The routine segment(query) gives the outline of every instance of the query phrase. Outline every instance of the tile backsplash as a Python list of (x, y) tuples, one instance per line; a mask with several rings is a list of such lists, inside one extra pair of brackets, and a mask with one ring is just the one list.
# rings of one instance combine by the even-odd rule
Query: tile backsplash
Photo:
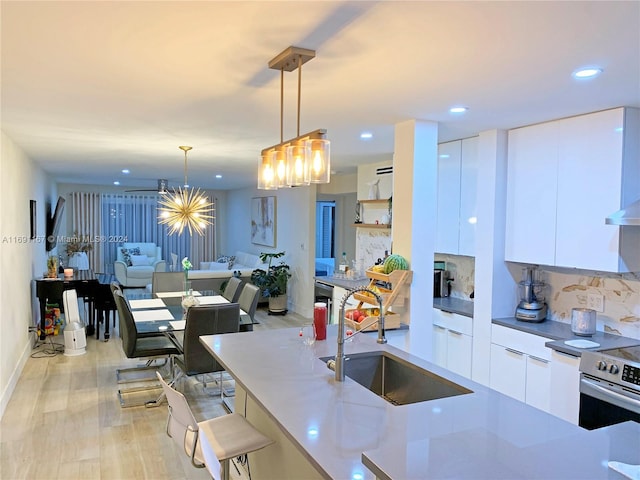
[(475, 267), (475, 257), (457, 255), (453, 255), (436, 253), (433, 258), (437, 261), (446, 261), (446, 269), (449, 273), (453, 281), (451, 285), (451, 297), (462, 298), (460, 299), (470, 300), (470, 294), (474, 291)]
[(604, 296), (604, 312), (597, 312), (597, 329), (606, 332), (640, 339), (640, 274), (613, 274), (598, 272), (567, 273), (561, 269), (551, 269), (547, 267), (541, 267), (547, 287), (547, 301), (549, 308), (548, 318), (565, 323), (571, 323), (571, 309), (577, 307), (588, 308), (587, 299), (588, 294), (595, 294)]

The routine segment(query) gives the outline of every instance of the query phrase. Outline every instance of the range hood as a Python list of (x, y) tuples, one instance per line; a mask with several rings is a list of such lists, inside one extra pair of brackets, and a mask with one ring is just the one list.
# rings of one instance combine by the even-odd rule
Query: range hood
[(631, 225), (640, 226), (640, 199), (631, 204), (625, 208), (618, 211), (612, 214), (605, 218), (605, 223), (611, 225)]

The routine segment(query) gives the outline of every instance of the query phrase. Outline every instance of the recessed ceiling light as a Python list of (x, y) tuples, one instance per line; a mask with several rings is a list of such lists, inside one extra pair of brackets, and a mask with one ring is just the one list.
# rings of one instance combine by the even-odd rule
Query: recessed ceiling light
[(130, 172), (130, 170), (128, 169), (122, 169), (122, 173), (125, 174), (129, 174)]
[(449, 111), (451, 112), (449, 113), (463, 113), (467, 111), (468, 109), (468, 107), (462, 106), (454, 106), (456, 107), (451, 107)]
[(593, 78), (603, 72), (602, 68), (594, 67), (589, 67), (583, 68), (577, 70), (573, 72), (572, 76), (577, 79)]
[(120, 185), (120, 182), (118, 181), (114, 181), (113, 184), (116, 185)]
[(221, 179), (222, 177), (222, 175), (218, 174), (216, 174), (215, 177), (217, 179)]
[(441, 154), (440, 153), (439, 158), (441, 158), (445, 159), (450, 157), (450, 155), (448, 154)]
[(360, 134), (360, 138), (363, 140), (368, 140), (372, 138), (373, 136), (374, 135), (370, 132), (363, 132)]

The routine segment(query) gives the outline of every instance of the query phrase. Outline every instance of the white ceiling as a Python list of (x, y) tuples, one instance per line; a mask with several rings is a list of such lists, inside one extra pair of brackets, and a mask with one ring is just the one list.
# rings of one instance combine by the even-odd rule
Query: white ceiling
[[(87, 1), (1, 1), (2, 52), (2, 129), (32, 158), (61, 182), (107, 184), (119, 179), (123, 185), (155, 187), (157, 178), (169, 178), (171, 186), (182, 182), (183, 157), (178, 145), (193, 145), (189, 158), (189, 182), (197, 187), (226, 189), (254, 185), (260, 149), (280, 142), (280, 72), (268, 69), (267, 62), (290, 45), (317, 50), (316, 58), (303, 66), (301, 133), (325, 127), (332, 142), (332, 168), (339, 173), (353, 171), (355, 165), (392, 159), (394, 124), (411, 118), (438, 121), (440, 142), (461, 138), (489, 129), (514, 127), (623, 105), (640, 107), (640, 1), (433, 2), (429, 1), (338, 2), (197, 1), (99, 2)], [(285, 139), (296, 136), (296, 72), (285, 73)], [(570, 77), (573, 70), (584, 65), (597, 65), (605, 70), (598, 78), (579, 82)], [(456, 103), (470, 107), (465, 115), (451, 115), (447, 109)], [(375, 136), (366, 142), (358, 138), (365, 129)], [(132, 170), (128, 177), (120, 173), (123, 167)]]

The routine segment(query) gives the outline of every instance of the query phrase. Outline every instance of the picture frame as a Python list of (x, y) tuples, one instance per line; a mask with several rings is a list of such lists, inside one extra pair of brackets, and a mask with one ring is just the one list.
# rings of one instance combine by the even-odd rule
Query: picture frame
[(254, 197), (251, 201), (251, 242), (254, 244), (272, 247), (276, 246), (276, 196), (267, 196), (265, 197)]
[(36, 200), (30, 200), (30, 239), (35, 239), (37, 235), (37, 204)]

